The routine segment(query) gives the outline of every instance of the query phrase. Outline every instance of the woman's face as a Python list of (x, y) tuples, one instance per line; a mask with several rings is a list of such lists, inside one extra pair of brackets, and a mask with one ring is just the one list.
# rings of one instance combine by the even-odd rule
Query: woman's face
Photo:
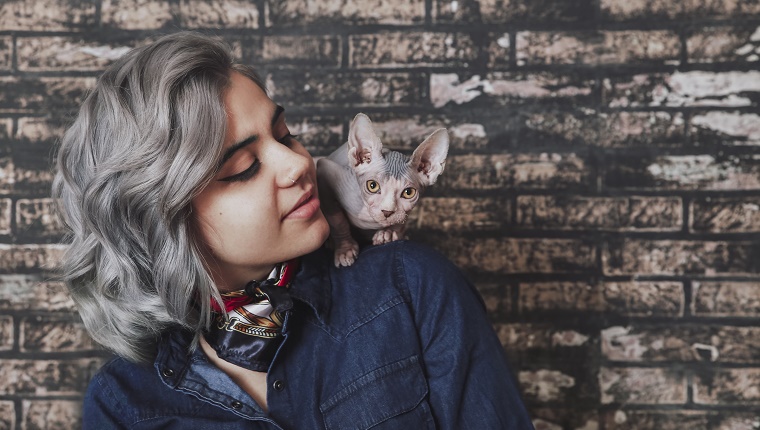
[(329, 232), (329, 227), (319, 207), (315, 166), (309, 152), (289, 133), (282, 108), (274, 104), (254, 82), (240, 73), (232, 72), (230, 85), (223, 96), (228, 120), (221, 167), (212, 181), (192, 202), (196, 224), (206, 247), (204, 251), (207, 265), (220, 291), (240, 290), (249, 280), (265, 278), (274, 265), (315, 250), (324, 242)]

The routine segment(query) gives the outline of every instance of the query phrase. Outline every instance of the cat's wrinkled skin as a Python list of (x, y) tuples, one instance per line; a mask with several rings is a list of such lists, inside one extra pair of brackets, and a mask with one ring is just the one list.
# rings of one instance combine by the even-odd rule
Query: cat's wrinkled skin
[(334, 263), (338, 267), (351, 265), (358, 256), (359, 245), (351, 234), (351, 225), (360, 230), (372, 232), (372, 243), (376, 245), (402, 239), (408, 214), (415, 206), (423, 189), (433, 184), (444, 169), (449, 143), (448, 132), (444, 129), (438, 129), (424, 140), (409, 158), (399, 152), (384, 149), (367, 116), (360, 113), (352, 121), (347, 142), (327, 157), (319, 160), (317, 166), (319, 190), (323, 211), (331, 227), (331, 235), (335, 249)]

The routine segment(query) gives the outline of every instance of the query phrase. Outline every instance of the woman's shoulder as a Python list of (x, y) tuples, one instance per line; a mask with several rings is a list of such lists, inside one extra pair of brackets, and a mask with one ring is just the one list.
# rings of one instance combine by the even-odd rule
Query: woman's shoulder
[(405, 240), (399, 240), (380, 245), (370, 246), (362, 249), (356, 261), (351, 267), (337, 269), (351, 275), (379, 272), (419, 270), (432, 271), (456, 269), (454, 265), (444, 256), (429, 246), (416, 242)]
[(104, 364), (92, 378), (87, 390), (86, 399), (109, 398), (125, 407), (128, 403), (128, 399), (131, 395), (144, 390), (155, 391), (163, 385), (154, 368), (151, 364), (135, 363), (121, 357), (115, 357)]
[(469, 284), (457, 267), (443, 255), (426, 245), (411, 241), (401, 240), (381, 245), (367, 247), (362, 250), (354, 264), (348, 267), (330, 268), (330, 275), (333, 285), (346, 285), (353, 289), (373, 290), (375, 294), (384, 291), (388, 293), (399, 291), (413, 296), (431, 284), (440, 285), (442, 281), (460, 285)]

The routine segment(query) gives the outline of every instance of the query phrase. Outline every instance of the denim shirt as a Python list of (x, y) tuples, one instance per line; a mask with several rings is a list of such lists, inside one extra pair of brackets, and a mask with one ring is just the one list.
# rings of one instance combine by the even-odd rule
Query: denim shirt
[(330, 251), (320, 250), (305, 257), (290, 289), (295, 305), (283, 325), (284, 340), (267, 373), (268, 414), (228, 376), (208, 361), (201, 349), (188, 353), (192, 333), (176, 330), (163, 334), (154, 365), (137, 365), (120, 358), (108, 362), (91, 381), (84, 402), (83, 429), (291, 429), (533, 429), (500, 344), (485, 315), (481, 298), (456, 267), (429, 248), (410, 242), (398, 241), (364, 250), (352, 267), (335, 269)]

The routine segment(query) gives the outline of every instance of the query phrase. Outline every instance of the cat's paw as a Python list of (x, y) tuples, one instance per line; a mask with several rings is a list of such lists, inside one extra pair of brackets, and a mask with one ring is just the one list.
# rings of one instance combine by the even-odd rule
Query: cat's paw
[(336, 247), (334, 255), (334, 263), (337, 268), (342, 266), (347, 267), (352, 265), (355, 261), (358, 255), (359, 247), (358, 243), (352, 240), (350, 241), (345, 241)]
[(397, 231), (390, 229), (380, 230), (376, 231), (374, 235), (372, 240), (374, 245), (379, 245), (399, 240), (399, 236)]

